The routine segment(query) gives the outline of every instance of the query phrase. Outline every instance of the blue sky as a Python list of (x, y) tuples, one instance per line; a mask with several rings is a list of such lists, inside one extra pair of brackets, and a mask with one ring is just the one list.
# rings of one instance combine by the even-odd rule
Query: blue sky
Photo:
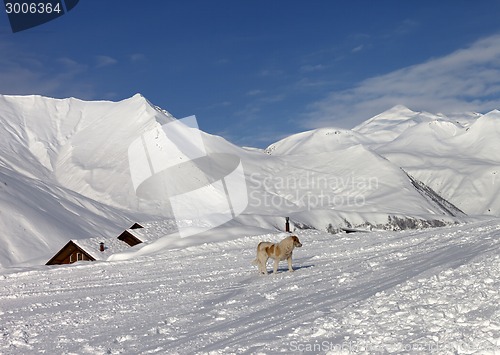
[(195, 114), (201, 129), (222, 136), (236, 144), (263, 147), (287, 135), (313, 128), (329, 126), (349, 128), (399, 103), (418, 111), (445, 112), (475, 111), (484, 113), (500, 106), (500, 1), (448, 1), (320, 0), (310, 1), (278, 0), (222, 0), (184, 1), (80, 0), (79, 5), (66, 15), (39, 27), (12, 34), (6, 14), (0, 14), (0, 94), (39, 94), (48, 96), (117, 101), (139, 93), (179, 118)]

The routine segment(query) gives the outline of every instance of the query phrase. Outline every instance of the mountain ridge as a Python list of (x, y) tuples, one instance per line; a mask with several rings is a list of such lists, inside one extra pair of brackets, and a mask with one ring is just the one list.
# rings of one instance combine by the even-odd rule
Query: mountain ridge
[[(5, 266), (48, 255), (64, 240), (113, 234), (133, 221), (166, 219), (175, 217), (168, 202), (138, 197), (132, 183), (128, 155), (130, 144), (148, 131), (162, 133), (163, 125), (176, 121), (172, 115), (151, 103), (139, 93), (132, 97), (118, 102), (44, 98), (40, 96), (0, 96), (0, 176), (6, 185), (0, 187), (0, 204), (4, 213), (0, 215), (0, 227), (7, 232), (0, 238), (9, 246), (0, 257), (0, 265)], [(456, 190), (448, 191), (435, 185), (436, 171), (429, 175), (416, 164), (408, 166), (407, 162), (424, 158), (409, 152), (391, 152), (390, 125), (386, 127), (385, 137), (368, 134), (372, 128), (365, 124), (363, 133), (353, 130), (326, 128), (293, 135), (271, 145), (265, 152), (237, 147), (224, 139), (195, 129), (186, 130), (185, 140), (201, 139), (207, 154), (225, 153), (236, 156), (242, 163), (247, 186), (248, 204), (243, 214), (235, 217), (235, 223), (249, 224), (263, 228), (281, 228), (279, 220), (289, 215), (295, 226), (308, 226), (325, 230), (331, 227), (366, 225), (393, 228), (391, 221), (398, 220), (398, 229), (405, 219), (422, 222), (408, 224), (424, 226), (463, 222), (469, 219), (441, 206), (420, 191), (401, 168), (431, 190), (444, 201), (451, 197), (450, 204), (461, 201)], [(427, 113), (414, 121), (419, 114), (398, 105), (390, 113), (400, 136), (407, 130), (436, 121)], [(212, 189), (204, 189), (202, 194), (197, 195), (200, 200), (218, 201), (227, 197)], [(182, 191), (197, 177), (175, 177)], [(221, 175), (207, 176), (207, 181), (216, 181)], [(152, 190), (163, 188), (159, 180)], [(402, 111), (404, 118), (397, 117), (397, 111)], [(377, 116), (379, 122), (385, 120), (382, 114)], [(221, 172), (228, 168), (222, 161)], [(213, 216), (207, 216), (209, 223)]]

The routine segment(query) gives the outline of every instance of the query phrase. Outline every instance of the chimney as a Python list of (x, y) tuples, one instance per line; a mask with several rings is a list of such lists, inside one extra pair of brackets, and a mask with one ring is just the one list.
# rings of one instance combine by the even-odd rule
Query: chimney
[(290, 232), (290, 230), (289, 217), (286, 217), (285, 227), (285, 231), (288, 232)]
[(100, 251), (103, 252), (104, 252), (105, 248), (105, 246), (104, 242), (101, 242), (100, 245)]

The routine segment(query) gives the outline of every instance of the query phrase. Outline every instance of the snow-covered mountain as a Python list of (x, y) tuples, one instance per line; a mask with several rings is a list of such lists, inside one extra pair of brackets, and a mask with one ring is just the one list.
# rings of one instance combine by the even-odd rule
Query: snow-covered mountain
[(117, 103), (104, 101), (88, 102), (75, 99), (54, 99), (37, 96), (14, 97), (10, 96), (0, 96), (0, 141), (1, 165), (27, 176), (56, 184), (101, 202), (118, 207), (128, 207), (137, 202), (131, 185), (127, 155), (127, 150), (131, 142), (141, 133), (174, 119), (169, 114), (155, 108), (140, 94)]
[[(449, 118), (443, 115), (435, 115), (425, 114), (428, 119), (416, 124), (414, 117), (421, 117), (421, 113), (408, 114), (408, 109), (398, 108), (408, 117), (405, 121), (401, 122), (399, 128), (407, 122), (406, 128), (391, 140), (386, 140), (381, 144), (371, 144), (372, 149), (406, 171), (410, 174), (430, 187), (438, 194), (468, 214), (473, 215), (483, 214), (496, 216), (500, 215), (500, 156), (500, 111), (494, 110), (484, 115), (474, 114), (465, 114), (461, 117)], [(376, 134), (381, 129), (380, 125), (369, 123), (356, 127), (354, 131), (362, 130), (367, 136), (371, 136), (370, 131)], [(394, 108), (389, 112), (394, 116)]]
[[(466, 114), (454, 117), (414, 112), (402, 106), (397, 106), (351, 130), (321, 129), (293, 135), (272, 145), (264, 151), (237, 147), (221, 138), (191, 128), (181, 133), (184, 141), (201, 139), (206, 155), (225, 154), (200, 181), (200, 166), (188, 165), (167, 184), (178, 193), (192, 189), (195, 185), (220, 180), (233, 162), (225, 156), (237, 157), (241, 162), (246, 183), (245, 208), (232, 222), (244, 226), (272, 229), (282, 228), (285, 216), (290, 216), (293, 226), (335, 231), (342, 227), (386, 228), (397, 229), (448, 224), (469, 220), (463, 212), (472, 215), (487, 213), (498, 216), (500, 209), (496, 177), (499, 160), (497, 145), (499, 114), (497, 110), (486, 115)], [(135, 221), (161, 220), (175, 217), (170, 204), (136, 194), (129, 158), (129, 147), (148, 132), (162, 133), (162, 126), (176, 121), (167, 111), (157, 108), (139, 94), (119, 102), (98, 101), (88, 102), (75, 99), (54, 99), (37, 96), (0, 96), (0, 227), (3, 231), (0, 240), (5, 247), (0, 252), (0, 265), (6, 266), (31, 260), (47, 260), (66, 240), (99, 236), (108, 237), (116, 235)], [(205, 188), (189, 202), (194, 206), (225, 199), (224, 190)], [(154, 178), (148, 188), (149, 197), (164, 187), (165, 181)], [(205, 221), (197, 220), (198, 225), (214, 223), (210, 216)], [(162, 247), (168, 247), (168, 242), (162, 241)]]
[(0, 227), (4, 232), (0, 238), (3, 246), (0, 251), (0, 266), (38, 258), (46, 258), (47, 252), (53, 252), (71, 238), (82, 238), (119, 233), (132, 219), (151, 218), (151, 214), (130, 207), (138, 203), (131, 186), (126, 158), (128, 142), (136, 136), (138, 131), (148, 129), (172, 118), (156, 109), (139, 95), (119, 103), (105, 102), (86, 102), (75, 99), (54, 99), (37, 96), (0, 96)]

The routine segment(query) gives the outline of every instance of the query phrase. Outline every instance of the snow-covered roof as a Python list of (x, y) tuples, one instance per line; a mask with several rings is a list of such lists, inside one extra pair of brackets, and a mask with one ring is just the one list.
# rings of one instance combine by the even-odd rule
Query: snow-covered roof
[[(79, 239), (71, 241), (78, 246), (86, 252), (96, 260), (106, 260), (110, 255), (127, 250), (130, 246), (124, 242), (117, 239), (118, 238), (113, 238), (93, 237), (95, 238)], [(105, 247), (104, 251), (100, 252), (100, 243), (103, 242)]]
[(167, 219), (165, 220), (145, 222), (141, 222), (140, 225), (144, 228), (129, 229), (125, 230), (128, 232), (139, 240), (144, 243), (150, 243), (155, 241), (161, 238), (178, 230), (178, 226), (183, 222), (172, 219)]
[[(114, 237), (97, 237), (81, 239), (73, 239), (68, 243), (73, 243), (95, 260), (107, 260), (111, 255), (127, 251), (131, 246), (116, 236)], [(176, 231), (178, 227), (178, 223), (174, 220), (162, 220), (164, 221), (159, 221), (140, 223), (141, 224), (136, 223), (128, 229), (124, 231), (136, 238), (142, 243), (147, 244), (151, 243), (166, 235)], [(99, 250), (101, 243), (104, 243), (104, 251)]]

